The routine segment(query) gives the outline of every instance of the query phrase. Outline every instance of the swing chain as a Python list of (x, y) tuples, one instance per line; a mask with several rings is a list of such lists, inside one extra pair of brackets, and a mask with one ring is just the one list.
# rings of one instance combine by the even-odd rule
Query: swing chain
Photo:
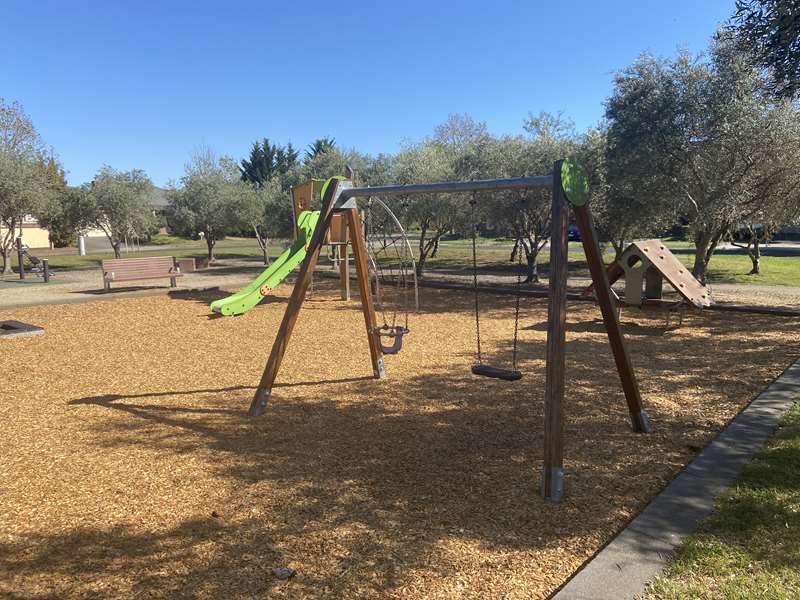
[(471, 208), (471, 224), (472, 246), (472, 262), (475, 317), (477, 356), (477, 360), (478, 364), (482, 364), (481, 338), (480, 329), (479, 307), (478, 286), (477, 263), (477, 238), (476, 209), (477, 199), (474, 191), (472, 197), (469, 203)]
[[(517, 279), (516, 284), (515, 315), (512, 360), (512, 366), (513, 370), (517, 371), (517, 360), (518, 338), (519, 324), (522, 278), (522, 270), (523, 266), (522, 259), (522, 253), (525, 249), (520, 233), (517, 243)], [(525, 201), (524, 197), (520, 197), (520, 205), (519, 212), (522, 213), (525, 205)]]

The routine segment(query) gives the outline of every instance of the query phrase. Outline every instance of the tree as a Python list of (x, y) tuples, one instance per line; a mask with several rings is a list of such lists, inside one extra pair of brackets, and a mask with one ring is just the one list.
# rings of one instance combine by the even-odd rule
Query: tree
[[(479, 178), (487, 170), (487, 155), (490, 139), (485, 124), (477, 122), (466, 115), (451, 115), (444, 123), (436, 127), (433, 137), (428, 138), (417, 144), (407, 145), (395, 159), (395, 177), (399, 183), (410, 183)], [(465, 228), (469, 220), (469, 196), (462, 194), (416, 194), (407, 198), (397, 199), (393, 203), (402, 205), (400, 212), (408, 222), (416, 224), (421, 229), (418, 244), (417, 277), (423, 277), (427, 259), (435, 257), (441, 237), (456, 228)]]
[[(495, 142), (495, 165), (490, 175), (494, 177), (521, 177), (551, 172), (555, 161), (574, 153), (578, 141), (572, 123), (564, 120), (560, 115), (541, 113), (537, 116), (530, 115), (523, 126), (531, 137), (514, 136), (501, 138)], [(548, 241), (550, 228), (552, 203), (550, 190), (538, 188), (494, 193), (487, 203), (495, 222), (502, 225), (504, 232), (511, 235), (515, 241), (510, 258), (513, 263), (519, 253), (524, 253), (526, 273), (525, 283), (539, 282), (537, 259), (539, 254)]]
[(290, 193), (283, 188), (278, 177), (274, 177), (263, 185), (255, 187), (242, 183), (237, 185), (242, 187), (233, 196), (238, 199), (238, 203), (234, 210), (240, 221), (255, 234), (256, 239), (262, 251), (264, 264), (269, 266), (270, 262), (268, 251), (270, 237), (289, 237), (292, 233), (292, 207)]
[(104, 166), (98, 172), (92, 182), (83, 185), (80, 190), (65, 190), (62, 196), (63, 205), (61, 209), (63, 217), (67, 222), (72, 222), (79, 231), (93, 228), (100, 229), (106, 236), (117, 258), (121, 258), (121, 246), (127, 239), (143, 237), (150, 234), (155, 222), (149, 200), (153, 185), (148, 176), (141, 170), (135, 169), (127, 172), (117, 171), (108, 166)]
[(168, 191), (169, 201), (168, 219), (172, 229), (180, 235), (191, 237), (202, 235), (207, 245), (207, 255), (210, 262), (214, 259), (213, 251), (217, 241), (231, 231), (241, 227), (242, 223), (236, 212), (237, 207), (241, 205), (241, 195), (246, 184), (237, 185), (240, 181), (240, 173), (235, 163), (229, 158), (218, 159), (210, 149), (202, 147), (196, 151), (185, 166), (185, 173), (181, 180), (181, 188), (174, 187)]
[(32, 122), (18, 103), (8, 104), (0, 97), (0, 230), (0, 253), (3, 259), (3, 274), (11, 272), (11, 253), (14, 245), (18, 227), (26, 216), (35, 214), (50, 202), (49, 198), (52, 193), (51, 181), (42, 165), (46, 160), (46, 152), (42, 141), (35, 129)]
[(39, 166), (48, 182), (51, 192), (48, 196), (47, 201), (42, 203), (36, 213), (40, 226), (47, 229), (49, 233), (50, 242), (57, 248), (67, 247), (75, 242), (76, 234), (76, 222), (72, 219), (67, 207), (64, 203), (67, 185), (64, 169), (52, 154), (39, 161)]
[(705, 281), (709, 262), (721, 240), (758, 205), (761, 211), (773, 211), (779, 190), (796, 199), (797, 155), (800, 150), (797, 133), (798, 110), (787, 102), (773, 103), (765, 93), (766, 84), (761, 74), (736, 47), (730, 36), (723, 33), (715, 36), (708, 59), (704, 61), (681, 52), (675, 60), (660, 60), (644, 55), (616, 78), (614, 92), (607, 105), (608, 131), (608, 184), (619, 193), (644, 197), (647, 202), (676, 207), (690, 224), (695, 248), (693, 275)]
[(659, 235), (667, 228), (679, 220), (676, 203), (667, 201), (656, 190), (649, 190), (648, 186), (652, 181), (631, 173), (624, 155), (609, 151), (606, 129), (595, 129), (584, 133), (575, 154), (586, 170), (589, 180), (593, 220), (600, 240), (611, 244), (615, 252), (615, 260), (619, 260), (627, 245), (634, 239)]
[(781, 99), (795, 97), (800, 91), (800, 0), (737, 0), (731, 28), (734, 32), (740, 47), (753, 55), (759, 64), (769, 72), (769, 90)]
[(308, 145), (306, 152), (306, 161), (311, 160), (317, 157), (321, 154), (325, 154), (336, 148), (335, 139), (333, 138), (323, 137), (315, 140), (315, 141)]
[(249, 158), (241, 160), (240, 167), (242, 180), (249, 182), (256, 186), (264, 185), (276, 176), (283, 175), (298, 164), (299, 153), (290, 143), (285, 147), (275, 144), (271, 144), (267, 137), (261, 143), (254, 142)]

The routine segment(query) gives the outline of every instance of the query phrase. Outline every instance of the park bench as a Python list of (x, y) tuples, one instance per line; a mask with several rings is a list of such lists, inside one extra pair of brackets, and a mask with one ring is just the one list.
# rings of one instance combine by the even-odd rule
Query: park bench
[(102, 261), (103, 282), (105, 291), (109, 291), (112, 283), (164, 278), (169, 278), (171, 287), (177, 287), (177, 277), (183, 276), (176, 264), (173, 257), (166, 256), (164, 257), (152, 257), (125, 259), (111, 259)]

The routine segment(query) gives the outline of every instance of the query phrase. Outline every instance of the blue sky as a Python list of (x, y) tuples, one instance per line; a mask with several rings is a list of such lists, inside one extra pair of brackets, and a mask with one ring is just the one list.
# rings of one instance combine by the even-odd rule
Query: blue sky
[(116, 2), (4, 0), (2, 8), (3, 32), (0, 41), (0, 97), (21, 102), (44, 138), (64, 163), (71, 184), (88, 181), (103, 163), (118, 169), (143, 168), (159, 186), (179, 177), (191, 150), (202, 144), (238, 159), (246, 155), (253, 141), (264, 136), (301, 147), (320, 136), (334, 136), (339, 145), (373, 153), (396, 151), (402, 139), (422, 139), (451, 113), (468, 113), (497, 133), (518, 133), (527, 112), (561, 111), (582, 129), (599, 122), (615, 71), (628, 66), (641, 51), (671, 56), (679, 46), (702, 52), (716, 27), (733, 13), (734, 0), (596, 0), (565, 3), (496, 1), (304, 2), (143, 1)]

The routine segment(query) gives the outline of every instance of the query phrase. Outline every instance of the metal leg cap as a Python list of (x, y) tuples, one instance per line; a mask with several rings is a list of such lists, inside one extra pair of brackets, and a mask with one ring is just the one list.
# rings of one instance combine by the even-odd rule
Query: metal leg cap
[(643, 411), (639, 413), (637, 420), (636, 427), (637, 432), (646, 433), (652, 433), (652, 426), (648, 414)]
[(249, 411), (249, 415), (253, 417), (262, 415), (265, 411), (268, 403), (268, 400), (271, 394), (271, 390), (259, 388), (256, 392)]
[(563, 499), (564, 493), (564, 475), (563, 468), (559, 467), (556, 467), (552, 469), (550, 477), (550, 489), (545, 489), (545, 483), (543, 477), (542, 486), (542, 494), (545, 501), (551, 503), (559, 503)]

